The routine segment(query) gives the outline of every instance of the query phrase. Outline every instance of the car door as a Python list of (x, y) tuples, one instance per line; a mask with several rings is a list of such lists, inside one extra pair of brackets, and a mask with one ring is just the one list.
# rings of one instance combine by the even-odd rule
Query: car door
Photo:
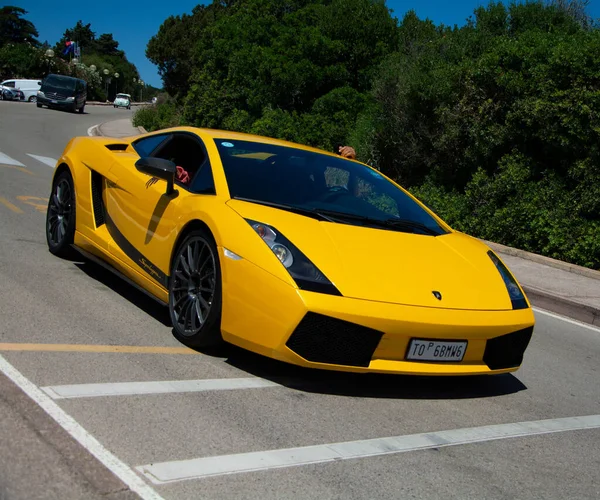
[(177, 222), (178, 190), (171, 194), (166, 194), (166, 182), (152, 177), (137, 170), (135, 163), (141, 156), (150, 156), (173, 134), (165, 134), (158, 137), (145, 138), (135, 144), (132, 151), (121, 153), (109, 171), (116, 177), (116, 182), (108, 182), (106, 190), (106, 224), (113, 241), (109, 245), (109, 250), (112, 255), (146, 277), (163, 286), (167, 287), (168, 259), (164, 256), (170, 252), (169, 242), (173, 240)]

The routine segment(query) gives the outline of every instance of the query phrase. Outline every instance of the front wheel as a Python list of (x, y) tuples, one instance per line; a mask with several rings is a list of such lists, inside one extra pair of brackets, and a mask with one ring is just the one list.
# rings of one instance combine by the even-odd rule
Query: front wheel
[(71, 245), (74, 241), (76, 208), (75, 203), (75, 193), (73, 181), (70, 171), (66, 170), (57, 176), (53, 183), (52, 190), (49, 200), (46, 221), (46, 235), (49, 251), (53, 254), (60, 257), (65, 258), (71, 257), (74, 253)]
[(191, 232), (179, 246), (175, 254), (171, 267), (171, 276), (169, 286), (169, 310), (174, 329), (174, 335), (179, 341), (191, 347), (201, 348), (206, 347), (215, 347), (223, 342), (220, 330), (222, 295), (220, 264), (216, 245), (210, 234), (203, 230), (198, 229)]

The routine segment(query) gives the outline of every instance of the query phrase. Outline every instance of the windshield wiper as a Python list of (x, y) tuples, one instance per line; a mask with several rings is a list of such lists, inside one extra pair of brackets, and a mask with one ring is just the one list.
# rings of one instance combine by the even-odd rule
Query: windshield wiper
[(366, 216), (343, 212), (333, 211), (325, 209), (315, 209), (315, 212), (343, 220), (353, 220), (388, 228), (398, 228), (403, 227), (409, 229), (416, 229), (435, 236), (439, 235), (439, 233), (433, 229), (421, 223), (412, 220), (391, 218), (387, 219), (377, 219)]
[(263, 205), (284, 210), (322, 220), (325, 220), (330, 222), (334, 222), (334, 220), (318, 211), (295, 206), (260, 200), (248, 198), (238, 197), (232, 197), (234, 199), (251, 203), (254, 203)]
[(440, 234), (439, 232), (421, 223), (414, 221), (406, 219), (392, 219), (394, 218), (383, 221), (391, 227), (404, 227), (409, 228), (418, 229), (432, 235), (436, 236)]
[(416, 229), (435, 236), (440, 234), (436, 231), (421, 223), (405, 219), (397, 219), (393, 218), (387, 219), (377, 219), (357, 214), (316, 208), (311, 209), (261, 200), (239, 197), (234, 197), (234, 199), (263, 205), (284, 210), (314, 218), (331, 222), (349, 221), (350, 220), (386, 228), (398, 228), (403, 227), (409, 229)]

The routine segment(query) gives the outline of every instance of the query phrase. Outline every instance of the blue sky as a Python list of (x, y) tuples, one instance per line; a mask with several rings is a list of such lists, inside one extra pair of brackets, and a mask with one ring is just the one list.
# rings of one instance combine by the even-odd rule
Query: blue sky
[[(162, 83), (156, 68), (145, 56), (146, 43), (158, 30), (163, 21), (169, 16), (190, 13), (193, 7), (201, 2), (197, 0), (176, 0), (171, 2), (162, 0), (150, 0), (143, 2), (127, 2), (108, 0), (97, 2), (77, 2), (72, 4), (56, 3), (46, 0), (4, 0), (3, 4), (14, 5), (24, 8), (28, 13), (25, 17), (34, 23), (39, 32), (39, 38), (42, 42), (47, 40), (52, 46), (59, 40), (66, 29), (73, 27), (80, 19), (86, 24), (91, 22), (91, 27), (98, 37), (101, 33), (112, 33), (129, 60), (136, 65), (143, 80), (152, 85), (160, 87)], [(488, 1), (474, 0), (422, 0), (418, 1), (388, 0), (386, 5), (394, 11), (393, 16), (401, 19), (406, 11), (414, 9), (421, 18), (429, 18), (437, 24), (462, 25), (478, 5), (486, 5)], [(587, 12), (594, 17), (600, 17), (599, 0), (592, 0)]]

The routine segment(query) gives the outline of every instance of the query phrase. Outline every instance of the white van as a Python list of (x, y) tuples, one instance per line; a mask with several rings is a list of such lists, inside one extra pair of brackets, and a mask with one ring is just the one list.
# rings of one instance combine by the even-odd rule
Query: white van
[(10, 79), (4, 81), (0, 83), (0, 85), (12, 88), (21, 90), (23, 92), (25, 101), (36, 102), (37, 98), (37, 93), (41, 86), (41, 80), (21, 79)]

